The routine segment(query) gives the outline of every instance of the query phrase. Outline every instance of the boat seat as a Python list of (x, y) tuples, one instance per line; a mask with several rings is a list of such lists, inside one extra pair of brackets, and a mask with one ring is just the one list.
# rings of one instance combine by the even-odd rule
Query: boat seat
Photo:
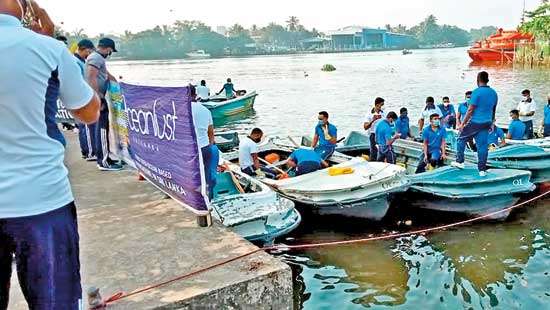
[(239, 192), (234, 183), (230, 173), (228, 172), (218, 173), (216, 180), (217, 180), (216, 186), (214, 188), (214, 198), (231, 195), (239, 194)]

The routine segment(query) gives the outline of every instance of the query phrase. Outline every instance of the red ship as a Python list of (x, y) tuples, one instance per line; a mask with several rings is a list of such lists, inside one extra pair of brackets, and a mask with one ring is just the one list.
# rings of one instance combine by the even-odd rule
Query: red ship
[(476, 62), (491, 61), (509, 62), (513, 60), (516, 46), (520, 44), (530, 43), (534, 41), (534, 36), (527, 33), (522, 33), (515, 30), (509, 31), (504, 31), (503, 29), (499, 29), (496, 33), (490, 36), (484, 40), (475, 42), (474, 46), (469, 49), (468, 53), (472, 60)]

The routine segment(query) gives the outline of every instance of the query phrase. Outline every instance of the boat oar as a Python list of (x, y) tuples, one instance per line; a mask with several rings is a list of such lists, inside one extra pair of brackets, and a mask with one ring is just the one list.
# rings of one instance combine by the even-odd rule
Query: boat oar
[(287, 137), (290, 141), (295, 147), (300, 148), (300, 145), (290, 136)]
[(237, 189), (241, 194), (244, 194), (245, 192), (240, 183), (232, 171), (227, 164), (224, 164), (225, 169), (228, 171), (231, 177), (233, 182)]
[[(263, 163), (269, 166), (270, 165), (272, 164), (267, 161), (259, 157), (257, 158)], [(283, 170), (275, 166), (273, 166), (274, 169), (283, 174), (285, 174), (287, 173)]]

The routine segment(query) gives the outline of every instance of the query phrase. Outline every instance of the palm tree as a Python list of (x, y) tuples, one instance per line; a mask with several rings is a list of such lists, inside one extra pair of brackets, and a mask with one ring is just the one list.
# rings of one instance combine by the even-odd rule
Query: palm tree
[(297, 26), (298, 26), (300, 22), (298, 18), (299, 17), (294, 16), (290, 16), (288, 20), (286, 22), (288, 26), (288, 30), (292, 32), (294, 32), (297, 30)]

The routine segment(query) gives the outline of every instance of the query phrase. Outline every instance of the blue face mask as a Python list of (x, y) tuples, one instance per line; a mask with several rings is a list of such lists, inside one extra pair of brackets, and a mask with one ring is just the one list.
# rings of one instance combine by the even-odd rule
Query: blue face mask
[(324, 126), (324, 122), (321, 120), (319, 120), (318, 123), (319, 126)]
[(440, 125), (440, 120), (436, 119), (438, 120), (432, 120), (432, 122), (431, 122), (433, 126), (439, 127)]

